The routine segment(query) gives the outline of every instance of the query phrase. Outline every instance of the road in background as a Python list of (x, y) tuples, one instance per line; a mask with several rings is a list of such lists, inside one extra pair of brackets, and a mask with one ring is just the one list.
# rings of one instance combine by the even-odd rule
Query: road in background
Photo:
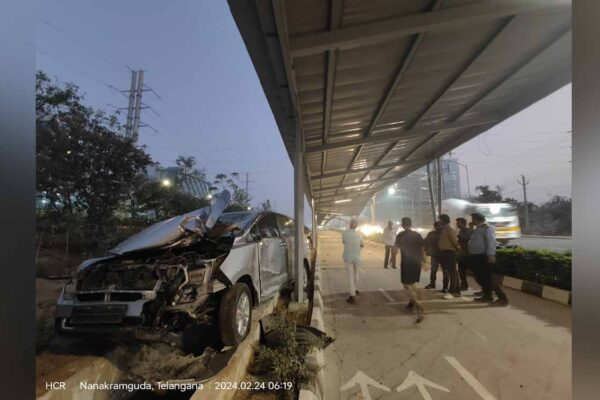
[(542, 249), (561, 252), (573, 249), (572, 248), (572, 237), (555, 237), (557, 238), (549, 237), (529, 236), (525, 236), (514, 241), (515, 244), (520, 244), (523, 248), (538, 249)]
[[(426, 314), (423, 322), (416, 326), (413, 316), (405, 311), (406, 298), (400, 283), (399, 270), (382, 268), (383, 246), (367, 242), (363, 253), (358, 287), (360, 291), (357, 305), (349, 305), (345, 300), (348, 295), (346, 272), (341, 259), (342, 249), (340, 232), (322, 231), (319, 235), (319, 261), (322, 271), (322, 289), (324, 297), (326, 331), (337, 339), (325, 351), (326, 399), (376, 399), (495, 400), (508, 399), (531, 400), (547, 399), (566, 400), (571, 399), (571, 309), (566, 306), (508, 289), (509, 307), (497, 307), (473, 303), (469, 298), (443, 300), (440, 292), (420, 290), (425, 299)], [(422, 271), (421, 287), (426, 284), (429, 272)], [(371, 394), (361, 397), (363, 389)]]

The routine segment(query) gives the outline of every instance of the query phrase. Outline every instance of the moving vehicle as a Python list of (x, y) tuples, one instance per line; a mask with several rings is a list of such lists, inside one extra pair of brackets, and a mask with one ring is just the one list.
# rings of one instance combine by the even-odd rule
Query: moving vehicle
[[(185, 345), (186, 336), (195, 335), (199, 326), (217, 327), (222, 344), (232, 346), (242, 341), (250, 331), (252, 307), (272, 297), (283, 288), (294, 286), (294, 224), (291, 218), (277, 213), (250, 211), (221, 213), (229, 201), (230, 195), (225, 191), (218, 195), (213, 205), (157, 223), (131, 237), (111, 250), (110, 255), (85, 261), (65, 286), (57, 302), (56, 313), (56, 329), (59, 334), (76, 334), (131, 335), (137, 340), (158, 341)], [(308, 244), (305, 239), (303, 283), (307, 288), (309, 269)]]
[(453, 222), (457, 217), (462, 217), (470, 221), (470, 214), (476, 212), (483, 214), (486, 218), (486, 222), (493, 226), (498, 243), (502, 244), (506, 244), (511, 240), (521, 238), (521, 230), (519, 222), (518, 213), (516, 207), (507, 203), (471, 203), (467, 201), (458, 199), (447, 199), (442, 202), (442, 213), (448, 214)]

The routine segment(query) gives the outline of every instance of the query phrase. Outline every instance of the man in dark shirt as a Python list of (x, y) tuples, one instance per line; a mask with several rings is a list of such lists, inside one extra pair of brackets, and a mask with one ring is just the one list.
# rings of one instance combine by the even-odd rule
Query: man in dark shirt
[(416, 323), (420, 323), (423, 319), (423, 315), (424, 311), (423, 307), (419, 301), (415, 283), (420, 282), (421, 264), (423, 257), (423, 253), (424, 241), (421, 235), (411, 229), (412, 223), (409, 217), (404, 217), (402, 220), (402, 226), (404, 230), (396, 236), (396, 246), (400, 249), (401, 259), (401, 282), (409, 297), (408, 309), (416, 311)]
[[(431, 262), (430, 283), (424, 288), (429, 289), (436, 289), (436, 284), (437, 272), (441, 265), (439, 259), (439, 251), (437, 245), (442, 227), (442, 225), (438, 220), (434, 224), (434, 230), (429, 232), (426, 236), (425, 241), (425, 252), (430, 257)], [(448, 275), (446, 270), (442, 268), (443, 276), (443, 285), (442, 292), (447, 292), (449, 281)]]
[(458, 268), (460, 283), (460, 290), (468, 290), (467, 274), (468, 264), (468, 257), (469, 253), (468, 249), (468, 245), (471, 234), (472, 231), (468, 228), (466, 219), (461, 217), (456, 219), (456, 224), (458, 231), (458, 240), (460, 248), (458, 256)]

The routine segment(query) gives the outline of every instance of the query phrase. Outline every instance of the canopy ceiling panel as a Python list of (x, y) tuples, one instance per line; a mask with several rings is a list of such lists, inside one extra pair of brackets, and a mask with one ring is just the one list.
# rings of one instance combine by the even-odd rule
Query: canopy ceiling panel
[(229, 0), (230, 8), (255, 68), (289, 154), (293, 152), (296, 131), (303, 135), (308, 182), (307, 195), (317, 200), (317, 210), (321, 215), (358, 214), (374, 193), (524, 109), (570, 82), (571, 0), (557, 0)]

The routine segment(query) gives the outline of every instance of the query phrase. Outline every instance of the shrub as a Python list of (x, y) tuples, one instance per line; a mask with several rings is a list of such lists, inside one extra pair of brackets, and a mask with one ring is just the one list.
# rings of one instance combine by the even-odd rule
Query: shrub
[(283, 317), (280, 316), (275, 320), (274, 329), (278, 337), (278, 346), (269, 347), (262, 344), (256, 352), (254, 363), (252, 369), (252, 373), (258, 377), (259, 381), (266, 383), (271, 382), (293, 382), (293, 389), (289, 391), (282, 390), (278, 391), (281, 397), (287, 399), (297, 398), (299, 390), (299, 385), (313, 379), (318, 371), (318, 367), (305, 363), (304, 359), (314, 347), (305, 344), (297, 343), (295, 336), (296, 327), (294, 323)]
[(498, 249), (497, 252), (495, 271), (500, 274), (520, 279), (571, 291), (571, 252), (566, 252), (562, 253), (540, 250), (525, 249), (518, 247), (513, 249)]

